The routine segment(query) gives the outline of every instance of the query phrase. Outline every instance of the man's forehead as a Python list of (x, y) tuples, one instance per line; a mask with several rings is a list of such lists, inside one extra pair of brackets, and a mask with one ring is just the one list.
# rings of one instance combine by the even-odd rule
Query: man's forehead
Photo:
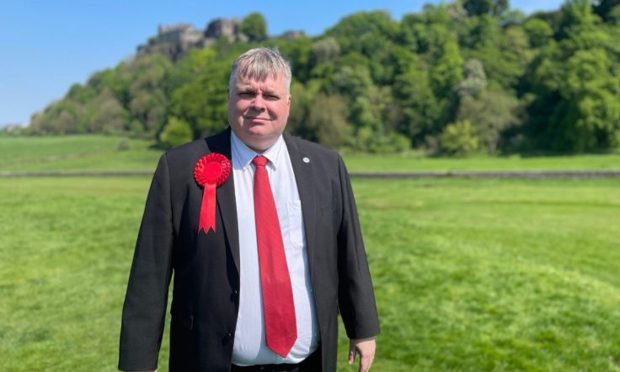
[(273, 76), (269, 76), (264, 79), (259, 79), (252, 77), (246, 76), (248, 77), (238, 76), (235, 86), (239, 89), (277, 89), (283, 87), (284, 81), (281, 76), (274, 78)]

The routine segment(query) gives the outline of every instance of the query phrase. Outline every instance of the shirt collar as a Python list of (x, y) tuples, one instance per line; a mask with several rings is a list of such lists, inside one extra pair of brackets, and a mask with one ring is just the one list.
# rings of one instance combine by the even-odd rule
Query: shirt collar
[(273, 170), (276, 170), (280, 160), (282, 149), (285, 145), (282, 134), (280, 135), (274, 144), (262, 153), (258, 153), (250, 148), (231, 130), (231, 143), (233, 159), (233, 167), (242, 169), (249, 165), (256, 156), (261, 155), (267, 158), (269, 162), (267, 166), (272, 167)]

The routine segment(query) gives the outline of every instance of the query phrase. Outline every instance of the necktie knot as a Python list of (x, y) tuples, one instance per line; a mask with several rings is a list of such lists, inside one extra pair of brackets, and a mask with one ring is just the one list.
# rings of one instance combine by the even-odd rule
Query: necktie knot
[(258, 156), (256, 156), (252, 161), (253, 164), (258, 167), (262, 167), (266, 166), (269, 160), (265, 157), (260, 155)]

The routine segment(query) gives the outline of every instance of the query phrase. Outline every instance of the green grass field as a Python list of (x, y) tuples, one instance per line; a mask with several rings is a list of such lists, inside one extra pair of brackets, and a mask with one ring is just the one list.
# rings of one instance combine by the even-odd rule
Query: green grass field
[[(106, 136), (9, 137), (8, 137), (0, 135), (0, 172), (55, 171), (153, 171), (162, 150), (152, 149), (149, 141)], [(462, 159), (444, 158), (427, 158), (415, 153), (389, 155), (371, 155), (345, 154), (344, 158), (351, 172), (373, 172), (458, 171), (475, 170), (480, 171), (505, 170), (620, 170), (620, 154), (567, 156), (561, 157), (475, 157)]]
[[(375, 371), (620, 371), (620, 252), (617, 241), (620, 228), (620, 180), (543, 181), (442, 179), (412, 181), (354, 180), (382, 324)], [(141, 178), (0, 178), (0, 371), (112, 371), (116, 368), (120, 314), (134, 244), (149, 179)], [(345, 363), (346, 339), (342, 336), (338, 371), (355, 371)], [(160, 371), (166, 371), (166, 342), (160, 358)]]
[(59, 136), (37, 137), (20, 137), (0, 136), (0, 170), (5, 172), (38, 171), (53, 171), (57, 170), (70, 171), (82, 170), (103, 171), (128, 170), (153, 170), (162, 151), (156, 149), (152, 149), (150, 141), (107, 136)]
[(428, 182), (355, 182), (377, 289), (383, 329), (380, 370), (460, 370), (603, 371), (620, 369), (620, 252), (617, 241), (620, 224), (620, 198), (617, 192), (619, 181), (499, 181), (448, 180)]
[[(568, 371), (620, 371), (620, 251), (616, 245), (620, 228), (620, 180), (442, 180), (353, 180), (375, 284), (382, 326), (375, 371), (497, 370)], [(120, 313), (137, 229), (149, 180), (138, 178), (0, 178), (0, 371), (114, 370), (116, 365)], [(36, 137), (0, 137), (0, 172), (55, 171), (152, 171), (161, 152), (151, 148), (148, 141), (96, 136)], [(619, 155), (523, 158), (427, 159), (414, 154), (384, 156), (344, 155), (351, 172), (388, 171), (509, 170), (607, 170), (620, 168)], [(339, 371), (354, 371), (345, 364), (346, 340), (342, 335)], [(167, 340), (161, 354), (160, 371), (166, 371)]]

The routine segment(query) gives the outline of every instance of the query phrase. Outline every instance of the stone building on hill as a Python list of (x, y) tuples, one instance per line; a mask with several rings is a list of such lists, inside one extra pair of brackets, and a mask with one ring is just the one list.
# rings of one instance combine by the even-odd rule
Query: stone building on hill
[[(232, 43), (237, 42), (245, 42), (249, 41), (249, 37), (240, 30), (241, 21), (237, 19), (226, 19), (218, 18), (209, 22), (204, 30), (195, 29), (192, 25), (183, 23), (171, 25), (160, 25), (156, 36), (151, 37), (146, 44), (138, 45), (137, 52), (137, 56), (154, 53), (162, 53), (168, 56), (171, 60), (175, 61), (185, 56), (192, 49), (209, 47), (218, 40), (222, 38)], [(289, 39), (295, 39), (305, 35), (303, 31), (287, 31), (279, 37)]]
[(231, 20), (219, 19), (215, 19), (209, 23), (205, 31), (205, 36), (207, 40), (216, 40), (220, 38), (224, 38), (231, 42), (244, 42), (248, 41), (248, 37), (240, 31), (240, 22), (235, 19)]
[(137, 49), (137, 55), (150, 54), (156, 52), (163, 53), (168, 56), (174, 61), (186, 55), (191, 49), (208, 47), (220, 38), (224, 38), (230, 42), (243, 42), (248, 41), (248, 37), (240, 31), (240, 21), (236, 19), (229, 20), (223, 19), (216, 19), (208, 23), (205, 31), (201, 31), (188, 24), (162, 25), (158, 26), (158, 34), (148, 40), (147, 44), (140, 45)]

